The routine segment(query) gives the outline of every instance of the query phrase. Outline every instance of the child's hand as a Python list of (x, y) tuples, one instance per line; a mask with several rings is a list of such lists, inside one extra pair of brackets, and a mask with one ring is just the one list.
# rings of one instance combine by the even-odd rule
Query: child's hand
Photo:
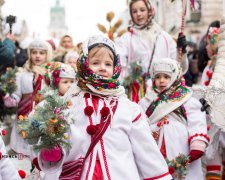
[(62, 156), (62, 151), (60, 147), (58, 146), (54, 147), (56, 148), (50, 149), (42, 149), (41, 152), (41, 156), (42, 160), (52, 162), (57, 162), (61, 160)]
[(4, 105), (9, 108), (14, 107), (18, 106), (17, 105), (17, 103), (15, 99), (7, 95), (3, 97)]
[(6, 36), (6, 38), (7, 38), (13, 41), (14, 43), (16, 41), (16, 37), (12, 34), (8, 33)]
[(201, 158), (204, 153), (203, 151), (197, 150), (191, 150), (190, 155), (189, 153), (190, 158), (189, 162), (191, 163), (192, 162), (200, 158)]

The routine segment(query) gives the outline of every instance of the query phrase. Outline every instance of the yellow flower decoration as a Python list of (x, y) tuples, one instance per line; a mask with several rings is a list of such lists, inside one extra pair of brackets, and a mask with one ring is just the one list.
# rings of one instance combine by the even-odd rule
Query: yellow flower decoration
[(54, 65), (53, 69), (55, 70), (56, 68), (57, 70), (60, 65), (60, 63), (56, 62), (52, 65)]
[(58, 119), (54, 118), (56, 119), (49, 119), (48, 122), (52, 124), (54, 124), (58, 122)]
[(67, 107), (71, 107), (73, 105), (71, 101), (68, 101), (67, 103)]
[(22, 131), (21, 134), (23, 139), (27, 138), (26, 137), (26, 131)]
[(23, 115), (19, 115), (18, 118), (21, 122), (24, 118)]
[(69, 137), (67, 133), (64, 134), (64, 139), (68, 139)]

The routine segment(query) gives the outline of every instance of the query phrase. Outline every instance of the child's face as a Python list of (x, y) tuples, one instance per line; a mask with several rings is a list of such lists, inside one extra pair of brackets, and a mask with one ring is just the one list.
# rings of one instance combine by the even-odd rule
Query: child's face
[(61, 78), (58, 85), (58, 92), (62, 95), (63, 95), (67, 92), (70, 87), (74, 82), (74, 79), (68, 78)]
[(70, 65), (77, 71), (76, 65), (77, 61), (77, 59), (73, 58), (69, 58), (65, 63)]
[(108, 49), (103, 47), (99, 48), (93, 48), (89, 53), (89, 68), (96, 74), (101, 76), (105, 79), (109, 79), (112, 77), (114, 68), (113, 60), (113, 56), (112, 52)]
[(146, 5), (143, 0), (140, 0), (132, 4), (131, 11), (131, 12), (133, 19), (134, 23), (138, 25), (145, 25), (146, 21), (147, 23), (148, 17), (148, 9)]
[(215, 54), (218, 52), (214, 52), (218, 50), (217, 49), (218, 46), (216, 42), (214, 45), (211, 44), (209, 39), (207, 37), (207, 44), (206, 49), (208, 57), (210, 58)]
[(45, 50), (36, 49), (32, 49), (31, 52), (31, 62), (35, 65), (39, 66), (43, 64), (47, 61), (47, 51)]
[(210, 45), (210, 41), (207, 37), (207, 44), (206, 48), (207, 54), (209, 58), (213, 55), (213, 51)]
[(158, 90), (161, 92), (166, 89), (167, 85), (171, 82), (171, 77), (169, 75), (162, 73), (158, 73), (160, 74), (155, 75), (155, 84)]
[(63, 48), (64, 46), (65, 49), (69, 49), (73, 47), (73, 43), (71, 38), (69, 37), (64, 37), (61, 44)]

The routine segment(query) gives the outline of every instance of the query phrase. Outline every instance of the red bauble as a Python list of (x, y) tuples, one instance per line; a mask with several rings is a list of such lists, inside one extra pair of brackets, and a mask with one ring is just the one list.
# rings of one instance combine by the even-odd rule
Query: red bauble
[(110, 109), (107, 107), (103, 107), (100, 111), (102, 117), (105, 118), (110, 114)]
[(21, 170), (18, 170), (18, 172), (21, 178), (23, 179), (27, 176), (26, 175), (25, 171)]
[(169, 166), (169, 172), (171, 175), (174, 174), (175, 170), (173, 167)]
[(212, 72), (208, 70), (206, 73), (206, 75), (207, 75), (210, 80), (212, 76)]
[(203, 83), (207, 86), (208, 86), (210, 81), (206, 81)]
[(1, 133), (3, 136), (7, 134), (5, 133), (7, 133), (5, 129), (4, 128), (1, 132)]
[(0, 151), (0, 161), (2, 158), (2, 153)]
[(98, 129), (97, 126), (93, 125), (88, 125), (90, 126), (87, 126), (86, 130), (89, 135), (94, 135)]
[(92, 106), (89, 106), (85, 107), (84, 111), (85, 115), (90, 116), (92, 115), (94, 111)]

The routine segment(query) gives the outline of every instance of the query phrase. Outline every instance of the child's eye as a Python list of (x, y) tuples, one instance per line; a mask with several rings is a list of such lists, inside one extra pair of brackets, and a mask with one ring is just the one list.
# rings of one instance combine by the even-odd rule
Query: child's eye
[(165, 76), (165, 79), (169, 79), (170, 77), (169, 76)]
[(108, 63), (107, 62), (106, 66), (112, 66), (112, 64)]
[(133, 14), (137, 13), (137, 10), (133, 10), (132, 13)]
[(147, 10), (143, 8), (144, 9), (139, 10), (142, 12), (145, 12)]

